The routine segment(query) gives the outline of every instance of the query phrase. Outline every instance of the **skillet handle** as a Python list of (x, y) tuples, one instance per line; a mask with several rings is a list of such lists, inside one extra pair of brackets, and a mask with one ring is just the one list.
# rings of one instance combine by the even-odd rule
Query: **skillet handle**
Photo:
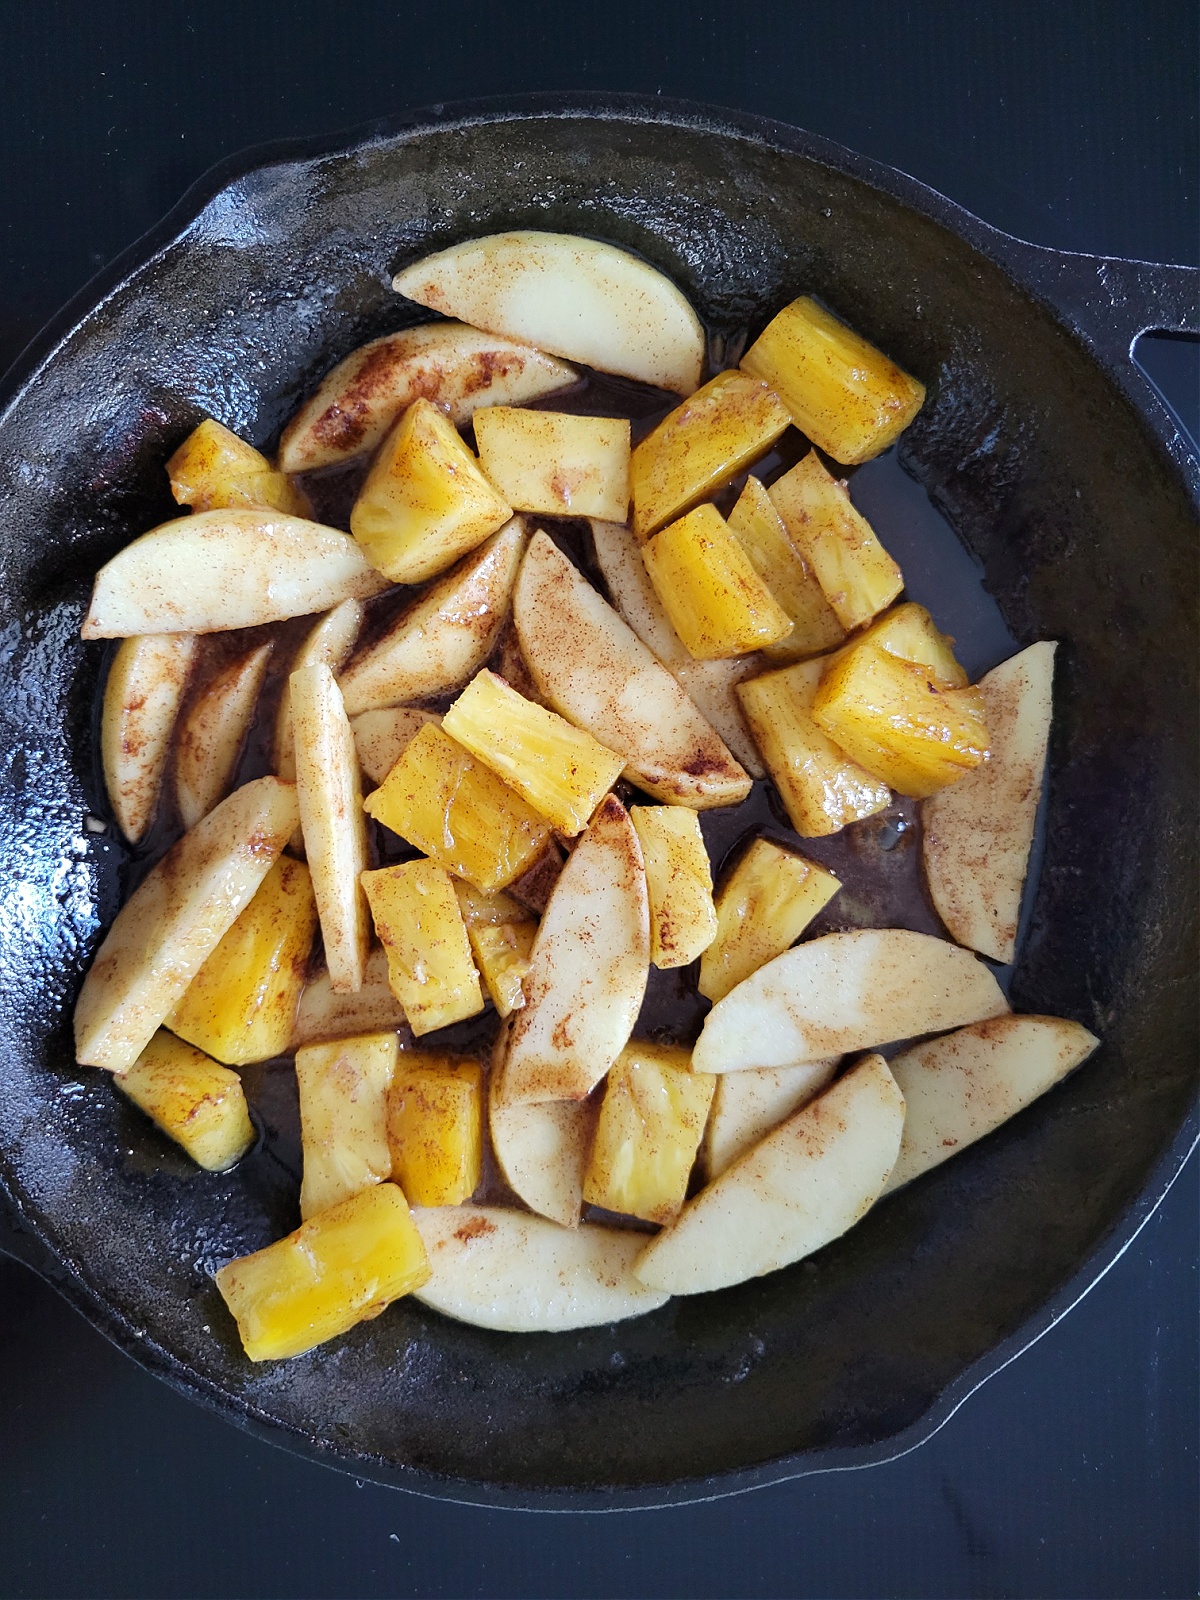
[(1029, 285), (1053, 306), (1103, 358), (1113, 365), (1130, 361), (1134, 343), (1141, 334), (1152, 331), (1200, 334), (1200, 268), (1061, 252), (1026, 244), (1023, 264)]

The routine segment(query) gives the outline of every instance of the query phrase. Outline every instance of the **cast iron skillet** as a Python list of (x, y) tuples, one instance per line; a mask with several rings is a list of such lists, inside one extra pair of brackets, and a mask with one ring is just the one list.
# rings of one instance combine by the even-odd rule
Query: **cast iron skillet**
[[(538, 1508), (607, 1508), (687, 1500), (896, 1454), (932, 1433), (973, 1388), (1053, 1323), (1122, 1252), (1174, 1177), (1194, 1140), (1196, 504), (1200, 472), (1168, 410), (1130, 362), (1131, 340), (1144, 329), (1196, 327), (1195, 270), (1053, 253), (999, 234), (907, 177), (780, 124), (659, 100), (574, 96), (436, 109), (334, 142), (281, 146), (218, 168), (166, 221), (69, 307), (17, 367), (0, 425), (3, 818), (0, 1180), (13, 1212), (10, 1248), (46, 1273), (101, 1330), (149, 1369), (232, 1420), (360, 1475), (455, 1499)], [(215, 1266), (295, 1225), (295, 1186), (262, 1154), (221, 1180), (198, 1174), (94, 1073), (72, 1063), (70, 1007), (118, 891), (121, 848), (84, 825), (104, 804), (91, 756), (90, 720), (103, 651), (77, 639), (92, 574), (128, 539), (171, 513), (161, 463), (205, 411), (265, 444), (331, 361), (401, 319), (388, 283), (395, 266), (465, 236), (513, 226), (579, 231), (637, 249), (683, 286), (715, 332), (756, 326), (799, 291), (814, 292), (929, 385), (930, 400), (902, 444), (902, 460), (972, 551), (1016, 641), (1060, 639), (1044, 867), (1011, 989), (1016, 1008), (1079, 1018), (1106, 1041), (1093, 1062), (995, 1136), (900, 1193), (814, 1260), (731, 1291), (685, 1299), (634, 1322), (559, 1336), (501, 1337), (446, 1321), (410, 1301), (299, 1361), (255, 1367), (245, 1361), (209, 1276)], [(274, 1079), (251, 1087), (269, 1123)]]

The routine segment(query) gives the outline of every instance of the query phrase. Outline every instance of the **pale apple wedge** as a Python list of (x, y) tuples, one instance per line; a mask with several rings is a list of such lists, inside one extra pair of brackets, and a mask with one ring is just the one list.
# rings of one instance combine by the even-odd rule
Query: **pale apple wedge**
[(430, 722), (440, 726), (440, 717), (434, 713), (415, 708), (393, 707), (361, 713), (351, 719), (351, 726), (361, 767), (368, 779), (376, 785), (380, 785), (420, 730)]
[(510, 610), (513, 587), (527, 540), (527, 521), (518, 515), (440, 578), (377, 640), (352, 661), (339, 680), (348, 715), (404, 704), (456, 690), (469, 680), (489, 656)]
[(836, 1072), (839, 1057), (802, 1066), (770, 1069), (752, 1069), (719, 1075), (704, 1136), (703, 1151), (705, 1169), (709, 1183), (721, 1174), (738, 1158), (827, 1087)]
[(935, 906), (954, 939), (1002, 963), (1014, 960), (1022, 897), (1042, 784), (1051, 722), (1054, 643), (1040, 641), (995, 668), (979, 682), (991, 745), (986, 760), (963, 778), (929, 798), (922, 807), (924, 866)]
[(696, 809), (735, 804), (747, 796), (752, 782), (673, 677), (544, 532), (534, 533), (520, 569), (513, 597), (513, 616), (523, 655), (540, 694), (550, 706), (626, 759), (625, 776), (655, 798)]
[(169, 632), (205, 633), (254, 626), (330, 609), (347, 599), (364, 599), (382, 592), (390, 583), (368, 563), (351, 536), (297, 517), (257, 509), (202, 512), (168, 522), (133, 541), (98, 572), (81, 637), (91, 639)]
[(956, 1027), (1005, 1014), (1010, 1007), (991, 972), (970, 953), (938, 937), (897, 929), (863, 929), (816, 938), (786, 951), (739, 984), (711, 1010), (694, 1051), (693, 1070), (708, 1072), (795, 1065)]
[(490, 235), (467, 241), (417, 261), (394, 277), (393, 288), (408, 299), (491, 332), (521, 341), (556, 356), (687, 395), (698, 387), (705, 348), (704, 330), (688, 301), (669, 279), (646, 263), (616, 247), (582, 237), (534, 231)]
[(596, 1123), (596, 1109), (587, 1101), (556, 1101), (510, 1106), (504, 1105), (499, 1095), (500, 1069), (506, 1049), (507, 1027), (497, 1041), (489, 1091), (489, 1124), (493, 1150), (504, 1178), (519, 1198), (535, 1212), (568, 1229), (579, 1225), (588, 1154)]
[(299, 821), (295, 787), (267, 776), (241, 787), (184, 837), (154, 867), (119, 912), (99, 950), (82, 987), (74, 1017), (77, 1061), (119, 1072), (129, 1069), (183, 994), (191, 980), (258, 889)]
[(604, 1076), (628, 1041), (645, 992), (649, 968), (649, 916), (645, 872), (637, 835), (623, 806), (611, 794), (605, 798), (565, 864), (550, 897), (530, 955), (530, 968), (524, 983), (526, 1006), (515, 1014), (498, 1092), (503, 1105), (562, 1099), (582, 1100)]
[(782, 1268), (811, 1254), (843, 1234), (864, 1216), (879, 1196), (897, 1157), (904, 1118), (904, 1100), (883, 1058), (872, 1054), (737, 1160), (687, 1205), (678, 1219), (648, 1246), (634, 1268), (639, 1280), (669, 1294), (691, 1294), (723, 1288)]
[(461, 428), (479, 407), (519, 406), (573, 384), (578, 377), (573, 368), (535, 349), (454, 321), (442, 321), (385, 335), (355, 350), (327, 374), (318, 388), (285, 427), (279, 446), (279, 467), (286, 473), (306, 472), (373, 452), (406, 407), (418, 398), (429, 399)]
[(193, 634), (154, 634), (124, 639), (113, 659), (105, 688), (101, 726), (101, 752), (106, 789), (119, 828), (129, 842), (136, 844), (144, 837), (153, 820), (170, 751), (171, 737), (187, 685), (198, 642)]
[(548, 1220), (512, 1210), (464, 1205), (428, 1209), (414, 1208), (412, 1214), (425, 1246), (432, 1274), (413, 1296), (450, 1318), (494, 1330), (521, 1333), (561, 1331), (616, 1322), (657, 1309), (670, 1297), (637, 1281), (631, 1269), (644, 1244), (644, 1234), (589, 1225), (569, 1231)]
[(1093, 1053), (1101, 1042), (1083, 1026), (1065, 1019), (1033, 1015), (1012, 1015), (996, 1018), (920, 1044), (896, 1056), (890, 1065), (906, 1100), (906, 1116), (900, 1152), (884, 1192), (892, 1191), (990, 1133), (1070, 1073)]
[(197, 696), (181, 722), (176, 740), (175, 787), (180, 818), (185, 829), (192, 829), (228, 793), (253, 718), (274, 645), (267, 643), (228, 664)]
[(335, 992), (327, 969), (320, 970), (303, 989), (287, 1053), (293, 1053), (303, 1045), (390, 1030), (400, 1033), (402, 1045), (412, 1042), (402, 1006), (392, 993), (388, 980), (387, 955), (381, 947), (375, 947), (368, 956), (360, 989), (352, 994)]
[(693, 659), (674, 630), (650, 580), (636, 538), (625, 525), (592, 520), (593, 548), (616, 611), (676, 680), (737, 761), (753, 779), (766, 774), (734, 692), (734, 685), (762, 667), (762, 658), (757, 654), (727, 660), (699, 661)]
[(336, 681), (328, 667), (318, 664), (295, 671), (290, 678), (299, 812), (305, 850), (312, 878), (332, 990), (351, 994), (362, 986), (370, 939), (370, 915), (360, 878), (367, 866), (367, 836), (357, 754)]
[[(351, 599), (343, 602), (321, 618), (302, 643), (291, 664), (291, 672), (315, 664), (325, 664), (337, 676), (346, 664), (354, 647), (363, 623), (364, 611), (360, 601)], [(295, 774), (294, 739), (292, 727), (290, 686), (285, 683), (278, 704), (272, 744), (272, 763), (278, 776), (293, 781)]]

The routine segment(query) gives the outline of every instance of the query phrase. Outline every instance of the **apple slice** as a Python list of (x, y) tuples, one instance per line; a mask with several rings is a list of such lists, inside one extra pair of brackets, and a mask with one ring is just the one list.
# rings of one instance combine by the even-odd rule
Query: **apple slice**
[(607, 1072), (628, 1041), (645, 992), (649, 967), (649, 917), (645, 873), (637, 835), (623, 806), (611, 794), (605, 798), (562, 869), (538, 929), (525, 982), (526, 1006), (515, 1014), (498, 1093), (502, 1105), (514, 1105), (558, 1099), (582, 1100)]
[[(365, 609), (358, 600), (346, 600), (322, 617), (302, 642), (291, 662), (290, 672), (319, 663), (327, 665), (336, 677), (346, 665), (362, 627)], [(295, 773), (294, 738), (292, 726), (290, 686), (285, 682), (278, 705), (272, 743), (272, 766), (280, 777), (293, 782)]]
[(371, 567), (353, 537), (299, 517), (252, 509), (202, 512), (168, 522), (135, 540), (99, 570), (89, 608), (80, 636), (91, 639), (169, 632), (203, 633), (255, 626), (330, 609), (347, 599), (366, 599), (389, 587), (389, 581)]
[(279, 445), (279, 467), (287, 473), (305, 472), (372, 452), (408, 406), (419, 397), (432, 400), (460, 429), (480, 406), (520, 405), (573, 384), (578, 376), (572, 368), (536, 350), (456, 321), (431, 323), (386, 335), (355, 350), (334, 368), (286, 426)]
[(77, 1061), (119, 1072), (129, 1069), (177, 1003), (194, 976), (256, 892), (300, 820), (294, 785), (266, 776), (241, 787), (176, 844), (150, 872), (116, 916), (84, 982), (74, 1014)]
[(252, 721), (273, 648), (270, 641), (230, 663), (200, 692), (181, 723), (176, 743), (175, 772), (176, 796), (183, 828), (192, 829), (228, 792)]
[(348, 715), (399, 705), (449, 692), (463, 686), (487, 660), (510, 610), (513, 587), (527, 540), (527, 521), (518, 515), (431, 586), (377, 641), (354, 658), (339, 680)]
[(752, 1069), (719, 1075), (704, 1138), (703, 1150), (706, 1175), (711, 1182), (788, 1117), (815, 1098), (833, 1079), (840, 1057), (801, 1066), (770, 1069)]
[(905, 1110), (904, 1099), (882, 1056), (871, 1055), (730, 1166), (687, 1205), (678, 1219), (648, 1246), (634, 1269), (641, 1282), (671, 1294), (691, 1294), (723, 1288), (778, 1269), (806, 1257), (846, 1232), (865, 1215), (882, 1191), (899, 1150)]
[(637, 1281), (631, 1269), (643, 1246), (645, 1235), (634, 1231), (588, 1226), (568, 1231), (543, 1218), (511, 1210), (467, 1205), (426, 1209), (415, 1208), (412, 1213), (428, 1254), (432, 1275), (413, 1297), (447, 1316), (485, 1328), (518, 1333), (555, 1332), (616, 1322), (659, 1308), (669, 1297)]
[(1033, 1015), (1009, 1015), (986, 1021), (920, 1044), (897, 1056), (890, 1065), (905, 1097), (907, 1110), (899, 1155), (884, 1192), (892, 1191), (996, 1129), (1085, 1061), (1101, 1042), (1083, 1026), (1065, 1019)]
[(737, 803), (748, 795), (752, 782), (671, 675), (543, 531), (532, 537), (519, 573), (513, 599), (513, 615), (524, 658), (541, 695), (550, 706), (626, 759), (625, 776), (656, 798), (697, 809)]
[(356, 993), (348, 994), (334, 991), (328, 970), (322, 970), (304, 987), (286, 1053), (293, 1053), (304, 1045), (390, 1030), (403, 1034), (411, 1042), (403, 1008), (390, 989), (386, 951), (376, 946), (368, 956), (361, 987)]
[(1042, 783), (1051, 722), (1054, 643), (1040, 641), (989, 672), (979, 683), (991, 745), (988, 756), (972, 772), (928, 799), (922, 807), (924, 865), (935, 907), (954, 938), (1000, 963), (1014, 960), (1022, 897)]
[(415, 708), (394, 707), (363, 712), (351, 719), (351, 726), (360, 764), (368, 779), (376, 785), (382, 784), (408, 746), (425, 725), (432, 723), (440, 727), (441, 718), (437, 714)]
[(1010, 1009), (993, 975), (975, 956), (940, 938), (901, 929), (863, 929), (823, 936), (789, 949), (739, 984), (711, 1010), (693, 1054), (693, 1070), (711, 1072), (802, 1064), (894, 1041), (946, 1030), (1006, 1013)]
[(101, 726), (101, 752), (106, 788), (118, 825), (127, 840), (135, 845), (144, 837), (153, 819), (170, 750), (171, 736), (186, 688), (197, 644), (194, 634), (156, 634), (124, 639), (112, 662), (105, 688)]
[[(596, 1111), (590, 1102), (560, 1100), (506, 1107), (498, 1093), (500, 1070), (492, 1070), (489, 1097), (489, 1122), (494, 1155), (507, 1182), (522, 1201), (537, 1213), (566, 1228), (576, 1229), (580, 1218), (585, 1170), (596, 1121)], [(502, 1061), (506, 1041), (503, 1033), (497, 1043), (494, 1061)]]
[(556, 356), (687, 395), (698, 387), (705, 349), (705, 332), (689, 302), (668, 278), (643, 261), (611, 245), (578, 236), (524, 230), (472, 239), (422, 259), (395, 276), (392, 288), (409, 299), (480, 328), (521, 341)]

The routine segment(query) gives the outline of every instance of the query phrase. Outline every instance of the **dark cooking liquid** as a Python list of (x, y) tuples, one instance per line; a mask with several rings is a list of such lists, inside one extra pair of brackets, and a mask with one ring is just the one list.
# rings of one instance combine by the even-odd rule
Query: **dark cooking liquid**
[[(922, 874), (920, 809), (916, 802), (899, 798), (885, 811), (823, 839), (798, 838), (773, 784), (760, 779), (742, 805), (700, 812), (701, 826), (717, 881), (752, 839), (764, 835), (821, 863), (837, 876), (843, 887), (806, 931), (805, 937), (861, 927), (890, 927), (948, 936), (927, 895)], [(957, 654), (973, 682), (1017, 647), (984, 583), (982, 569), (916, 483), (901, 470), (895, 448), (857, 469), (830, 468), (850, 478), (851, 497), (905, 573), (906, 597), (927, 606), (939, 628), (955, 638)], [(204, 637), (193, 677), (193, 698), (224, 663), (269, 638), (275, 646), (257, 716), (236, 774), (235, 785), (268, 773), (275, 713), (293, 656), (316, 619), (301, 619)], [(243, 1068), (242, 1077), (263, 1138), (249, 1159), (267, 1164), (286, 1182), (300, 1183), (301, 1157), (295, 1078), (289, 1065), (279, 1061)], [(635, 444), (679, 402), (674, 395), (626, 380), (590, 373), (572, 388), (535, 403), (534, 408), (630, 418)], [(662, 1042), (693, 1043), (710, 1007), (697, 991), (698, 964), (663, 972), (653, 966), (635, 1034)], [(350, 511), (370, 463), (357, 462), (302, 477), (315, 519), (348, 532)], [(182, 833), (168, 777), (155, 826), (126, 869), (125, 897)], [(488, 1056), (500, 1023), (491, 1007), (479, 1016), (421, 1038), (420, 1046)], [(600, 592), (607, 594), (584, 520), (537, 519)], [(768, 486), (809, 449), (793, 428), (773, 451), (756, 463), (752, 471)], [(369, 603), (361, 644), (380, 634), (410, 601), (413, 591), (395, 589)], [(376, 865), (411, 858), (418, 853), (376, 822), (370, 823), (371, 845)], [(500, 1176), (489, 1145), (477, 1202), (522, 1205)], [(742, 474), (714, 498), (727, 514), (749, 475)], [(627, 804), (649, 800), (624, 782), (617, 791)], [(428, 706), (443, 711), (454, 697), (450, 694)]]

